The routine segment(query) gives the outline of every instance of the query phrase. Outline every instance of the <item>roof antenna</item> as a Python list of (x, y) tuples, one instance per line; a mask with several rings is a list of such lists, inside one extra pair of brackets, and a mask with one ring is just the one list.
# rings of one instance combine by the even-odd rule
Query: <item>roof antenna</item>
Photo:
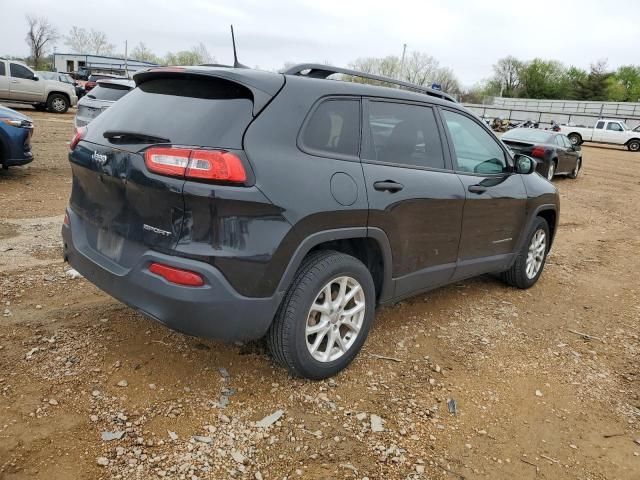
[(231, 25), (231, 31), (232, 41), (233, 47), (234, 61), (233, 67), (236, 68), (250, 68), (238, 62), (236, 47), (234, 32), (233, 25)]

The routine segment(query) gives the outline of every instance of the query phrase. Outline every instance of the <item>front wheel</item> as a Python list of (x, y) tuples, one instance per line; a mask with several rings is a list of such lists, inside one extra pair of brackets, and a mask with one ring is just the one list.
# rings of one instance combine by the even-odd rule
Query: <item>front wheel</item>
[(525, 244), (518, 254), (514, 263), (511, 268), (503, 273), (502, 277), (505, 283), (518, 288), (525, 289), (529, 288), (535, 284), (543, 271), (550, 243), (549, 227), (546, 221), (540, 217), (536, 217)]
[(547, 180), (551, 182), (552, 181), (555, 174), (556, 169), (556, 165), (555, 161), (551, 160), (548, 167), (547, 174)]
[(47, 101), (47, 108), (50, 112), (55, 113), (66, 113), (70, 107), (69, 102), (65, 96), (60, 94), (51, 94)]
[(574, 170), (567, 176), (572, 179), (576, 179), (578, 177), (581, 166), (582, 159), (578, 157)]
[(632, 140), (628, 142), (627, 147), (629, 151), (635, 152), (640, 151), (640, 140)]
[(267, 343), (274, 359), (294, 375), (316, 380), (326, 378), (334, 375), (349, 365), (364, 344), (374, 317), (375, 303), (375, 289), (372, 277), (366, 266), (354, 257), (334, 251), (321, 251), (313, 254), (307, 258), (299, 270), (280, 307), (267, 335)]

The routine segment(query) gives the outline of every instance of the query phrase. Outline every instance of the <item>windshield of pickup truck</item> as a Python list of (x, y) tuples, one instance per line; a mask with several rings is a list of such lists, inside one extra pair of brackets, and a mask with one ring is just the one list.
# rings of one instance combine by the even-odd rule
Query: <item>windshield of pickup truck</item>
[(619, 122), (621, 126), (622, 126), (625, 131), (632, 130), (625, 124), (627, 123), (620, 121), (622, 122)]

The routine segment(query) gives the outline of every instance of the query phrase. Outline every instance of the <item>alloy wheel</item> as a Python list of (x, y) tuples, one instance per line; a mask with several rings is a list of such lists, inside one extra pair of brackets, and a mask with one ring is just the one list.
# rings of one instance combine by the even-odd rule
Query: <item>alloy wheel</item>
[(338, 359), (348, 352), (355, 342), (363, 325), (366, 307), (364, 289), (354, 278), (346, 276), (339, 276), (330, 281), (320, 290), (310, 308), (306, 322), (305, 333), (307, 349), (314, 359), (322, 363), (331, 362)]
[(57, 98), (53, 100), (52, 105), (53, 109), (58, 112), (62, 112), (65, 109), (66, 105), (64, 101), (64, 100)]
[(547, 179), (551, 182), (553, 178), (555, 173), (555, 163), (553, 162), (552, 161), (548, 169), (547, 175)]
[(526, 264), (526, 274), (529, 279), (534, 279), (540, 270), (544, 261), (546, 250), (546, 235), (543, 229), (538, 229), (533, 236), (528, 250)]

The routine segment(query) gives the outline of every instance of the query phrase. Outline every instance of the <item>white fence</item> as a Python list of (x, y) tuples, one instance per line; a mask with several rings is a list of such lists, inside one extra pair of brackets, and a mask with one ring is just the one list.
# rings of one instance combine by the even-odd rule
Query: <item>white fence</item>
[(552, 120), (561, 124), (570, 123), (589, 127), (594, 126), (598, 118), (613, 118), (625, 121), (630, 128), (634, 128), (640, 124), (640, 103), (590, 102), (555, 100), (516, 99), (496, 97), (493, 104), (465, 104), (466, 107), (481, 117), (492, 119), (496, 117), (518, 122), (529, 120), (540, 123), (541, 127), (546, 127), (550, 125)]

